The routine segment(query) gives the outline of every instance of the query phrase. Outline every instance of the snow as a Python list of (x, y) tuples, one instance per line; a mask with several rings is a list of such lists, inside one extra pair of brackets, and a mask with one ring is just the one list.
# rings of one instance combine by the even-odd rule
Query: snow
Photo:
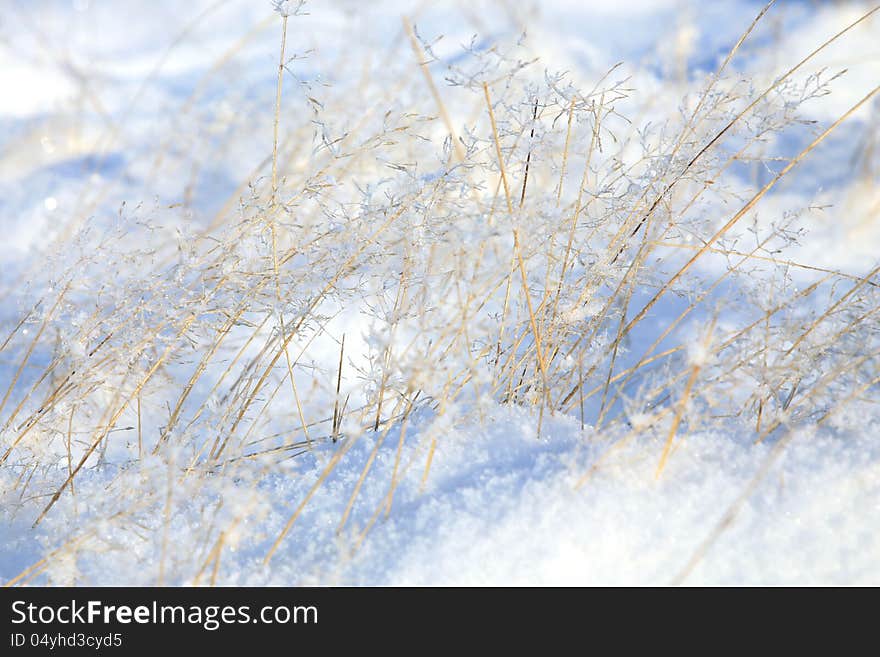
[[(75, 2), (13, 4), (0, 35), (0, 138), (0, 580), (34, 584), (115, 585), (615, 585), (880, 585), (880, 413), (877, 382), (878, 120), (877, 98), (855, 113), (667, 290), (662, 285), (788, 161), (878, 83), (877, 14), (836, 42), (731, 135), (717, 159), (688, 174), (665, 199), (677, 223), (643, 227), (658, 242), (629, 297), (612, 295), (640, 244), (599, 249), (618, 229), (605, 220), (642, 212), (683, 153), (668, 155), (702, 88), (764, 3), (742, 0), (711, 4), (679, 1), (502, 3), (310, 2), (290, 15), (279, 125), (278, 180), (271, 173), (281, 19), (271, 2)], [(867, 2), (804, 3), (777, 2), (717, 83), (718, 101), (693, 129), (698, 144), (807, 53), (873, 7)], [(481, 84), (488, 80), (516, 208), (526, 152), (531, 166), (523, 209), (508, 217)], [(412, 48), (402, 16), (414, 22), (423, 57), (471, 165), (462, 167)], [(591, 165), (571, 255), (567, 232), (596, 117), (610, 98)], [(591, 96), (577, 107), (563, 188), (557, 200), (571, 83)], [(754, 131), (766, 130), (743, 159), (723, 165)], [(512, 256), (511, 225), (524, 234), (522, 272)], [(532, 136), (533, 93), (549, 100)], [(540, 365), (538, 338), (564, 353)], [(614, 337), (644, 307), (647, 313), (618, 344)], [(560, 289), (553, 317), (539, 303)], [(534, 60), (518, 78), (505, 71)], [(760, 243), (759, 259), (738, 262)]]

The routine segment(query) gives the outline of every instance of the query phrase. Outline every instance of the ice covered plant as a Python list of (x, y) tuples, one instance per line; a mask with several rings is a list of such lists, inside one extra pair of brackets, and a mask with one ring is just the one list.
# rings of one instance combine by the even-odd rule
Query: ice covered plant
[[(686, 83), (677, 106), (648, 112), (638, 87), (616, 66), (584, 88), (530, 56), (527, 39), (490, 45), (476, 39), (448, 62), (409, 19), (401, 27), (404, 55), (386, 63), (387, 77), (296, 73), (297, 29), (308, 20), (303, 2), (272, 2), (283, 24), (274, 82), (261, 85), (253, 115), (229, 125), (218, 148), (214, 136), (189, 123), (190, 138), (213, 150), (190, 164), (259, 144), (262, 161), (202, 222), (178, 221), (193, 208), (135, 197), (118, 207), (112, 182), (81, 230), (64, 241), (16, 299), (21, 309), (0, 341), (0, 461), (9, 519), (32, 524), (46, 555), (13, 578), (14, 583), (96, 577), (77, 569), (77, 556), (86, 552), (119, 561), (128, 550), (157, 564), (142, 582), (213, 583), (224, 581), (223, 554), (238, 550), (267, 566), (296, 531), (330, 530), (316, 549), (351, 558), (395, 507), (395, 495), (427, 487), (439, 444), (498, 404), (521, 406), (536, 416), (536, 440), (549, 416), (573, 415), (602, 446), (639, 442), (659, 478), (682, 441), (701, 431), (726, 431), (784, 447), (795, 427), (840, 426), (878, 382), (878, 266), (857, 275), (800, 262), (788, 252), (805, 238), (803, 216), (820, 211), (814, 206), (764, 211), (764, 201), (852, 115), (872, 105), (877, 87), (832, 122), (821, 125), (802, 119), (801, 110), (836, 87), (838, 71), (816, 71), (814, 57), (869, 19), (874, 8), (768, 82), (744, 78), (733, 64), (773, 3), (763, 9), (710, 75)], [(192, 550), (174, 550), (175, 538), (191, 532)], [(315, 68), (341, 54), (307, 59)]]

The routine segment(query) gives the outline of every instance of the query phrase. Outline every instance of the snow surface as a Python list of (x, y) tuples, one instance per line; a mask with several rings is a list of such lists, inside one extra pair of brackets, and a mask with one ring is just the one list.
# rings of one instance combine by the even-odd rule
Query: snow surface
[[(385, 432), (341, 430), (357, 437), (321, 444), (291, 459), (238, 461), (232, 476), (179, 477), (193, 455), (183, 446), (135, 458), (137, 414), (127, 407), (99, 460), (91, 460), (38, 526), (31, 526), (67, 474), (67, 455), (49, 430), (30, 447), (34, 465), (12, 458), (0, 467), (0, 580), (9, 581), (36, 563), (40, 567), (31, 583), (115, 585), (187, 584), (528, 585), (663, 584), (880, 584), (880, 401), (875, 384), (862, 390), (819, 426), (817, 412), (755, 444), (754, 416), (679, 433), (662, 477), (655, 476), (670, 421), (633, 406), (623, 433), (581, 420), (575, 411), (538, 417), (536, 409), (474, 394), (439, 409), (428, 398), (415, 403), (404, 428), (398, 421)], [(10, 2), (0, 35), (0, 345), (39, 298), (56, 293), (61, 272), (95, 249), (95, 235), (106, 236), (107, 254), (82, 266), (95, 289), (128, 313), (127, 296), (150, 285), (155, 262), (187, 262), (196, 240), (228, 200), (247, 195), (246, 182), (270, 153), (280, 19), (268, 2)], [(764, 4), (745, 0), (717, 3), (643, 0), (636, 2), (585, 2), (485, 3), (314, 2), (290, 21), (291, 52), (314, 52), (289, 65), (282, 128), (309, 123), (308, 96), (327, 107), (378, 104), (402, 80), (415, 98), (427, 97), (399, 18), (409, 15), (439, 61), (432, 64), (437, 83), (476, 33), (479, 52), (492, 43), (515, 44), (524, 31), (523, 51), (588, 90), (611, 66), (634, 92), (629, 110), (644, 125), (675, 115), (687, 83), (711, 72)], [(783, 257), (861, 277), (876, 266), (880, 237), (878, 172), (861, 177), (851, 173), (864, 145), (879, 143), (877, 102), (856, 114), (759, 207), (754, 226), (769, 226), (790, 210), (810, 208), (799, 217), (809, 231)], [(811, 49), (871, 8), (870, 2), (779, 2), (735, 64), (760, 89)], [(334, 373), (344, 333), (348, 367), (365, 373), (384, 344), (408, 344), (416, 329), (405, 323), (393, 338), (381, 333), (363, 306), (322, 308), (327, 320), (313, 341), (293, 340), (291, 353), (303, 349), (305, 366), (297, 374), (307, 413), (327, 413), (328, 388), (315, 388), (305, 370)], [(849, 69), (826, 96), (804, 105), (803, 118), (828, 125), (880, 81), (877, 15), (811, 64), (810, 71)], [(176, 395), (158, 393), (144, 400), (144, 434), (152, 441), (162, 430)], [(701, 338), (705, 323), (683, 328), (673, 336), (689, 346), (686, 368), (714, 367)], [(0, 396), (11, 386), (29, 342), (17, 339), (0, 356)], [(200, 356), (179, 354), (168, 366), (167, 385), (184, 384)], [(54, 358), (48, 334), (21, 376), (28, 385)], [(750, 168), (725, 173), (733, 197), (767, 174)], [(647, 328), (634, 332), (621, 361), (631, 364), (654, 339)], [(355, 407), (366, 402), (354, 374), (342, 382), (341, 397)], [(721, 296), (715, 318), (721, 331), (743, 310)], [(194, 394), (220, 413), (226, 401), (200, 380)], [(100, 417), (78, 420), (74, 403), (63, 408), (73, 433), (99, 424)], [(645, 323), (662, 328), (682, 309), (672, 300)], [(811, 270), (793, 268), (785, 273), (791, 285), (805, 287), (816, 278)], [(796, 133), (788, 144), (771, 137), (767, 146), (794, 155), (806, 142)], [(450, 101), (453, 125), (474, 122), (471, 107)], [(867, 351), (877, 347), (875, 318), (858, 329)], [(723, 272), (723, 260), (707, 258), (698, 269), (708, 279)], [(96, 406), (112, 404), (114, 384), (90, 393)], [(301, 511), (266, 565), (267, 550), (300, 506)], [(0, 450), (13, 444), (18, 426), (0, 429)], [(371, 77), (383, 80), (362, 101), (358, 85)], [(173, 282), (153, 309), (174, 308)], [(85, 305), (65, 319), (79, 326), (93, 309)], [(236, 325), (228, 341), (238, 346), (251, 332)], [(363, 185), (384, 192), (375, 174), (361, 172)], [(281, 431), (272, 419), (253, 435)], [(426, 371), (425, 388), (446, 372)], [(842, 398), (858, 384), (841, 378)], [(17, 386), (0, 423), (20, 399)], [(413, 78), (396, 78), (406, 61)], [(83, 359), (92, 345), (72, 345)], [(385, 514), (391, 481), (399, 482)], [(571, 322), (589, 311), (572, 307)], [(835, 328), (810, 336), (817, 344)], [(210, 560), (219, 539), (223, 557)], [(431, 164), (419, 169), (428, 185)], [(199, 151), (198, 171), (187, 157)], [(755, 279), (771, 275), (757, 264)], [(223, 364), (236, 353), (223, 347)]]

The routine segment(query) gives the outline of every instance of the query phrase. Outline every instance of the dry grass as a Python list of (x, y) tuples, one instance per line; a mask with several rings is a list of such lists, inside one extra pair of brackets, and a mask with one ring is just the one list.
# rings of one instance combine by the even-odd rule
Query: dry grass
[[(779, 183), (878, 93), (880, 86), (817, 134), (768, 181), (736, 205), (722, 183), (726, 171), (754, 156), (757, 145), (796, 124), (789, 86), (826, 47), (869, 20), (877, 7), (825, 41), (760, 92), (752, 93), (728, 69), (773, 2), (752, 21), (714, 74), (685, 103), (691, 110), (654, 132), (633, 133), (622, 116), (629, 92), (610, 73), (585, 93), (548, 74), (543, 80), (499, 48), (449, 75), (454, 87), (438, 87), (431, 48), (405, 20), (403, 34), (415, 56), (389, 87), (328, 91), (321, 101), (308, 95), (309, 121), (282, 111), (289, 17), (283, 15), (274, 106), (261, 123), (271, 125), (271, 149), (192, 241), (139, 250), (133, 222), (89, 248), (122, 251), (123, 280), (94, 287), (103, 264), (86, 259), (64, 270), (61, 284), (13, 322), (0, 351), (13, 370), (0, 402), (0, 464), (18, 474), (10, 490), (42, 500), (33, 525), (42, 523), (66, 494), (75, 499), (77, 476), (113, 458), (124, 465), (105, 485), (120, 507), (102, 521), (124, 525), (145, 511), (158, 519), (145, 533), (158, 547), (157, 583), (222, 581), (222, 554), (259, 506), (255, 497), (268, 476), (286, 472), (291, 459), (306, 454), (323, 459), (320, 473), (293, 507), (279, 533), (254, 539), (269, 564), (307, 506), (362, 436), (375, 441), (345, 504), (336, 532), (353, 532), (351, 552), (358, 550), (375, 523), (392, 512), (395, 491), (411, 469), (427, 484), (440, 435), (406, 431), (414, 414), (480, 413), (485, 399), (531, 407), (535, 413), (576, 413), (615, 448), (637, 438), (659, 456), (658, 478), (674, 451), (675, 438), (753, 414), (754, 439), (777, 441), (758, 483), (799, 426), (825, 422), (839, 406), (870, 391), (876, 383), (877, 352), (864, 353), (860, 334), (878, 321), (877, 267), (861, 277), (781, 256), (797, 216), (758, 230), (753, 248), (743, 247), (741, 227)], [(212, 507), (197, 553), (170, 558), (168, 536), (177, 497), (184, 495)], [(394, 447), (393, 473), (381, 502), (361, 526), (351, 527), (362, 491), (386, 438)], [(62, 544), (7, 584), (32, 582), (56, 556), (88, 545), (95, 527), (75, 522)], [(162, 462), (166, 486), (126, 492), (123, 474), (148, 458)], [(214, 493), (218, 476), (237, 483), (244, 505), (228, 515)], [(361, 347), (341, 316), (369, 315), (375, 340)], [(752, 484), (677, 578), (682, 581), (734, 517)], [(309, 354), (323, 344), (338, 345), (338, 358), (312, 363)], [(687, 333), (702, 335), (704, 357), (689, 361)], [(790, 268), (817, 277), (799, 290), (787, 280)], [(716, 324), (717, 304), (736, 296), (737, 307)], [(351, 120), (354, 90), (372, 101)], [(127, 449), (115, 434), (136, 431), (135, 444)], [(73, 241), (79, 219), (75, 216), (62, 239)], [(709, 259), (723, 268), (720, 274), (699, 266)], [(217, 62), (217, 71), (229, 62), (239, 43)], [(154, 154), (158, 168), (171, 137)], [(714, 221), (719, 210), (731, 213), (720, 226)], [(51, 466), (62, 451), (64, 471)]]

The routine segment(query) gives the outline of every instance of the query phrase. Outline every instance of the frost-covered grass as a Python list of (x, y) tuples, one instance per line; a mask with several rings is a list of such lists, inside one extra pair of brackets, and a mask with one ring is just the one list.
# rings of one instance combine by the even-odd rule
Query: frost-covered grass
[(0, 103), (3, 264), (0, 286), (0, 577), (16, 584), (876, 583), (880, 560), (880, 446), (877, 442), (880, 367), (877, 105), (879, 8), (868, 3), (730, 2), (714, 8), (658, 0), (620, 8), (563, 3), (412, 6), (394, 3), (221, 3), (187, 6), (159, 2), (134, 25), (128, 19), (139, 3), (16, 6), (1, 39), (3, 74), (22, 89)]

